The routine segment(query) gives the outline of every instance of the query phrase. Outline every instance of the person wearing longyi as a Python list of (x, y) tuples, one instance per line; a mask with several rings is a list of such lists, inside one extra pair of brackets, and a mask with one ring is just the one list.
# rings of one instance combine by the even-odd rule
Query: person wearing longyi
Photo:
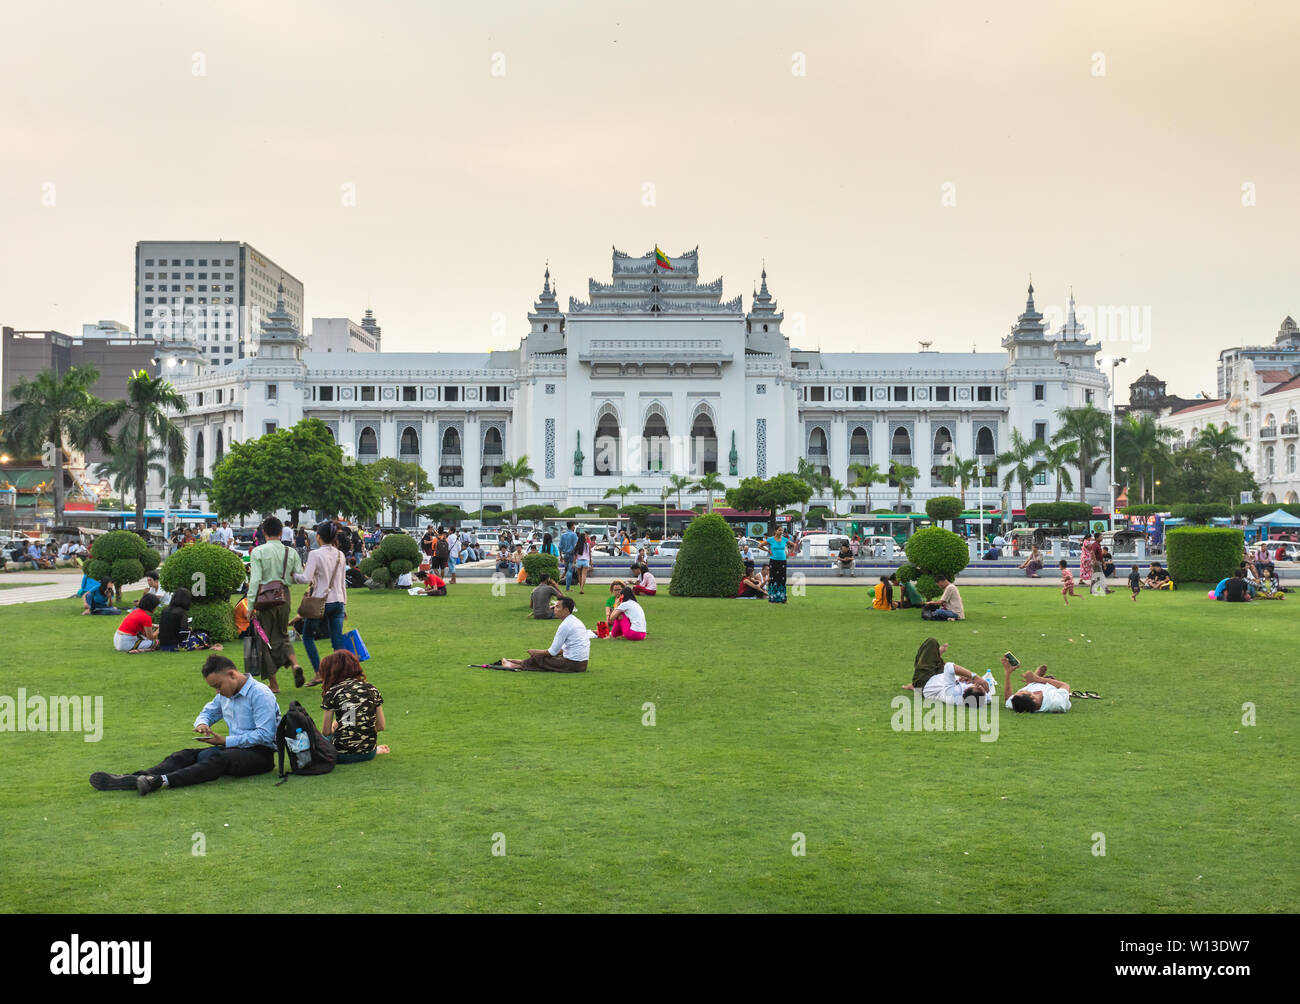
[(536, 671), (571, 672), (586, 672), (590, 650), (590, 639), (588, 630), (576, 616), (574, 602), (570, 596), (563, 596), (556, 602), (556, 615), (564, 617), (556, 630), (554, 640), (548, 650), (530, 650), (525, 660), (501, 659), (500, 664), (503, 668)]

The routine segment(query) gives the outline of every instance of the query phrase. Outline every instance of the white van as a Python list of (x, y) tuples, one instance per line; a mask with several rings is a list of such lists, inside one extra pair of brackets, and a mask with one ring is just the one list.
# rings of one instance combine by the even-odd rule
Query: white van
[(801, 538), (798, 558), (815, 559), (827, 559), (837, 556), (841, 547), (849, 538), (842, 534), (831, 534), (823, 532), (814, 532), (805, 535)]

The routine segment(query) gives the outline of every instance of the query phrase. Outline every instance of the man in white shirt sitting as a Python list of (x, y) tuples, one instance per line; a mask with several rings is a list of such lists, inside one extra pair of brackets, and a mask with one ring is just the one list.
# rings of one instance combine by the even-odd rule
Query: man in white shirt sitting
[(587, 671), (590, 646), (589, 631), (575, 615), (575, 604), (571, 597), (563, 596), (555, 603), (556, 615), (563, 617), (556, 630), (553, 642), (548, 650), (530, 650), (526, 660), (501, 659), (500, 665), (507, 669), (573, 673)]
[(942, 673), (934, 675), (924, 684), (921, 697), (956, 706), (966, 703), (977, 707), (993, 696), (991, 688), (986, 680), (951, 662), (947, 662)]
[(1045, 674), (1046, 665), (1040, 665), (1037, 670), (1026, 670), (1023, 676), (1026, 686), (1015, 693), (1011, 693), (1011, 678), (1012, 668), (1004, 656), (1002, 661), (1004, 672), (1004, 690), (1009, 694), (1005, 703), (1007, 709), (1020, 713), (1054, 712), (1059, 713), (1068, 712), (1071, 708), (1069, 685)]

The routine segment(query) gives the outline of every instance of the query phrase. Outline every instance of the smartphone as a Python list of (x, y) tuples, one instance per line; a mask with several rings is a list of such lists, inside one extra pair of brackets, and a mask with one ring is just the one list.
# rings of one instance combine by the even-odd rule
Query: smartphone
[(1010, 652), (1006, 652), (1004, 656), (1012, 668), (1019, 668), (1020, 664), (1017, 658)]

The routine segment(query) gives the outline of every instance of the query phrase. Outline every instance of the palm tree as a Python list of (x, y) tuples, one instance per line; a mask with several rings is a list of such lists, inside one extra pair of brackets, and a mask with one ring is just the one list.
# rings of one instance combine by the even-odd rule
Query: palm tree
[[(134, 445), (116, 448), (111, 452), (107, 461), (94, 465), (94, 472), (96, 477), (109, 481), (114, 492), (123, 498), (134, 494), (137, 470)], [(164, 463), (164, 452), (161, 448), (153, 447), (148, 452), (146, 473), (156, 474), (161, 482), (167, 478), (167, 472)]]
[(142, 533), (145, 527), (145, 512), (147, 496), (147, 474), (149, 443), (151, 436), (166, 450), (171, 464), (182, 463), (187, 452), (183, 432), (167, 415), (167, 409), (180, 413), (187, 411), (186, 399), (163, 376), (154, 377), (144, 370), (139, 370), (128, 378), (126, 400), (112, 402), (106, 410), (112, 425), (124, 424), (118, 435), (118, 443), (124, 445), (129, 442), (136, 456), (135, 500), (136, 530)]
[(864, 498), (867, 511), (870, 512), (870, 494), (871, 486), (877, 483), (883, 483), (889, 480), (888, 476), (880, 471), (879, 467), (874, 464), (866, 465), (859, 463), (851, 463), (848, 468), (848, 473), (853, 476), (849, 486), (854, 488), (861, 487), (865, 489)]
[(1055, 447), (1046, 444), (1042, 444), (1044, 469), (1048, 475), (1054, 477), (1056, 488), (1056, 501), (1061, 502), (1062, 490), (1073, 491), (1073, 482), (1068, 468), (1074, 465), (1078, 447), (1077, 441), (1066, 441)]
[(1105, 432), (1109, 424), (1109, 418), (1107, 414), (1097, 409), (1091, 402), (1080, 408), (1065, 408), (1058, 410), (1057, 415), (1062, 424), (1052, 438), (1053, 443), (1075, 441), (1078, 445), (1073, 464), (1079, 472), (1079, 501), (1083, 503), (1088, 478), (1096, 472), (1103, 460)]
[(689, 476), (674, 474), (669, 476), (669, 495), (675, 494), (677, 501), (677, 508), (681, 510), (681, 492), (690, 488), (692, 480)]
[(197, 492), (202, 495), (207, 493), (212, 487), (211, 479), (201, 474), (197, 474), (193, 477), (178, 476), (171, 478), (166, 488), (172, 494), (172, 502), (174, 506), (179, 505), (179, 501), (182, 495), (187, 495), (187, 504), (191, 509), (193, 505), (193, 494)]
[[(805, 458), (800, 457), (798, 461), (795, 472), (795, 476), (804, 481), (819, 497), (825, 479), (819, 467), (812, 464)], [(801, 503), (801, 524), (806, 523), (807, 501)]]
[(689, 490), (692, 494), (703, 491), (706, 495), (707, 512), (712, 513), (713, 498), (716, 491), (725, 491), (725, 483), (714, 471), (705, 474), (694, 483)]
[(959, 458), (955, 451), (949, 451), (947, 458), (947, 462), (943, 469), (943, 475), (949, 485), (959, 486), (961, 503), (965, 508), (965, 491), (975, 480), (977, 476), (978, 460), (963, 460)]
[[(1160, 426), (1151, 415), (1140, 416), (1128, 415), (1117, 430), (1116, 447), (1116, 462), (1138, 472), (1140, 499), (1145, 502), (1147, 498), (1147, 479), (1144, 474), (1149, 468), (1152, 473), (1150, 484), (1153, 489), (1157, 468), (1167, 468), (1171, 462), (1169, 443), (1179, 435), (1175, 430)], [(1217, 435), (1222, 436), (1221, 430), (1216, 430)], [(1230, 430), (1226, 430), (1232, 436), (1236, 435)]]
[(22, 379), (7, 392), (14, 404), (0, 419), (6, 441), (17, 453), (31, 455), (41, 453), (47, 443), (53, 446), (54, 525), (61, 525), (63, 520), (64, 494), (63, 454), (70, 448), (84, 450), (93, 443), (107, 454), (112, 452), (111, 429), (114, 423), (110, 413), (111, 408), (92, 394), (91, 389), (99, 380), (99, 372), (94, 366), (73, 366), (60, 376), (51, 369), (42, 371), (32, 380)]
[(852, 489), (845, 486), (837, 479), (831, 478), (828, 482), (827, 486), (836, 506), (836, 513), (838, 516), (838, 503), (841, 498), (856, 498), (855, 493)]
[(625, 505), (625, 496), (642, 491), (635, 483), (630, 483), (617, 486), (606, 491), (604, 498), (618, 497), (620, 501), (620, 509)]
[(898, 489), (898, 496), (895, 511), (900, 513), (904, 491), (910, 499), (912, 492), (910, 481), (920, 475), (919, 469), (913, 466), (900, 464), (894, 461), (890, 462), (889, 480), (895, 481)]
[[(661, 499), (664, 509), (664, 526), (663, 533), (665, 540), (668, 536), (667, 511), (667, 504), (669, 499), (673, 496), (675, 492), (680, 492), (681, 485), (669, 484), (661, 487)], [(675, 481), (680, 476), (674, 475), (671, 479)], [(683, 481), (689, 482), (688, 478), (682, 477)], [(677, 507), (680, 509), (680, 500)]]
[[(1046, 466), (1043, 461), (1036, 459), (1042, 446), (1038, 441), (1027, 441), (1018, 429), (1013, 428), (1011, 434), (1011, 445), (1009, 450), (997, 456), (996, 461), (999, 467), (1010, 465), (1011, 469), (1006, 472), (1002, 481), (1002, 489), (1008, 492), (1013, 481), (1019, 484), (1021, 494), (1022, 510), (1027, 509), (1027, 492), (1032, 485), (1035, 476), (1046, 471)], [(1003, 513), (1004, 520), (1011, 514)]]
[(529, 466), (527, 455), (522, 455), (518, 460), (505, 462), (493, 479), (494, 486), (501, 487), (509, 483), (512, 489), (512, 525), (517, 526), (517, 483), (522, 483), (535, 492), (540, 488), (534, 479), (535, 471)]
[(1235, 429), (1226, 424), (1221, 428), (1217, 428), (1213, 423), (1209, 423), (1199, 436), (1194, 445), (1204, 450), (1215, 460), (1226, 459), (1239, 466), (1243, 463), (1239, 447), (1244, 446), (1246, 442), (1237, 435)]

